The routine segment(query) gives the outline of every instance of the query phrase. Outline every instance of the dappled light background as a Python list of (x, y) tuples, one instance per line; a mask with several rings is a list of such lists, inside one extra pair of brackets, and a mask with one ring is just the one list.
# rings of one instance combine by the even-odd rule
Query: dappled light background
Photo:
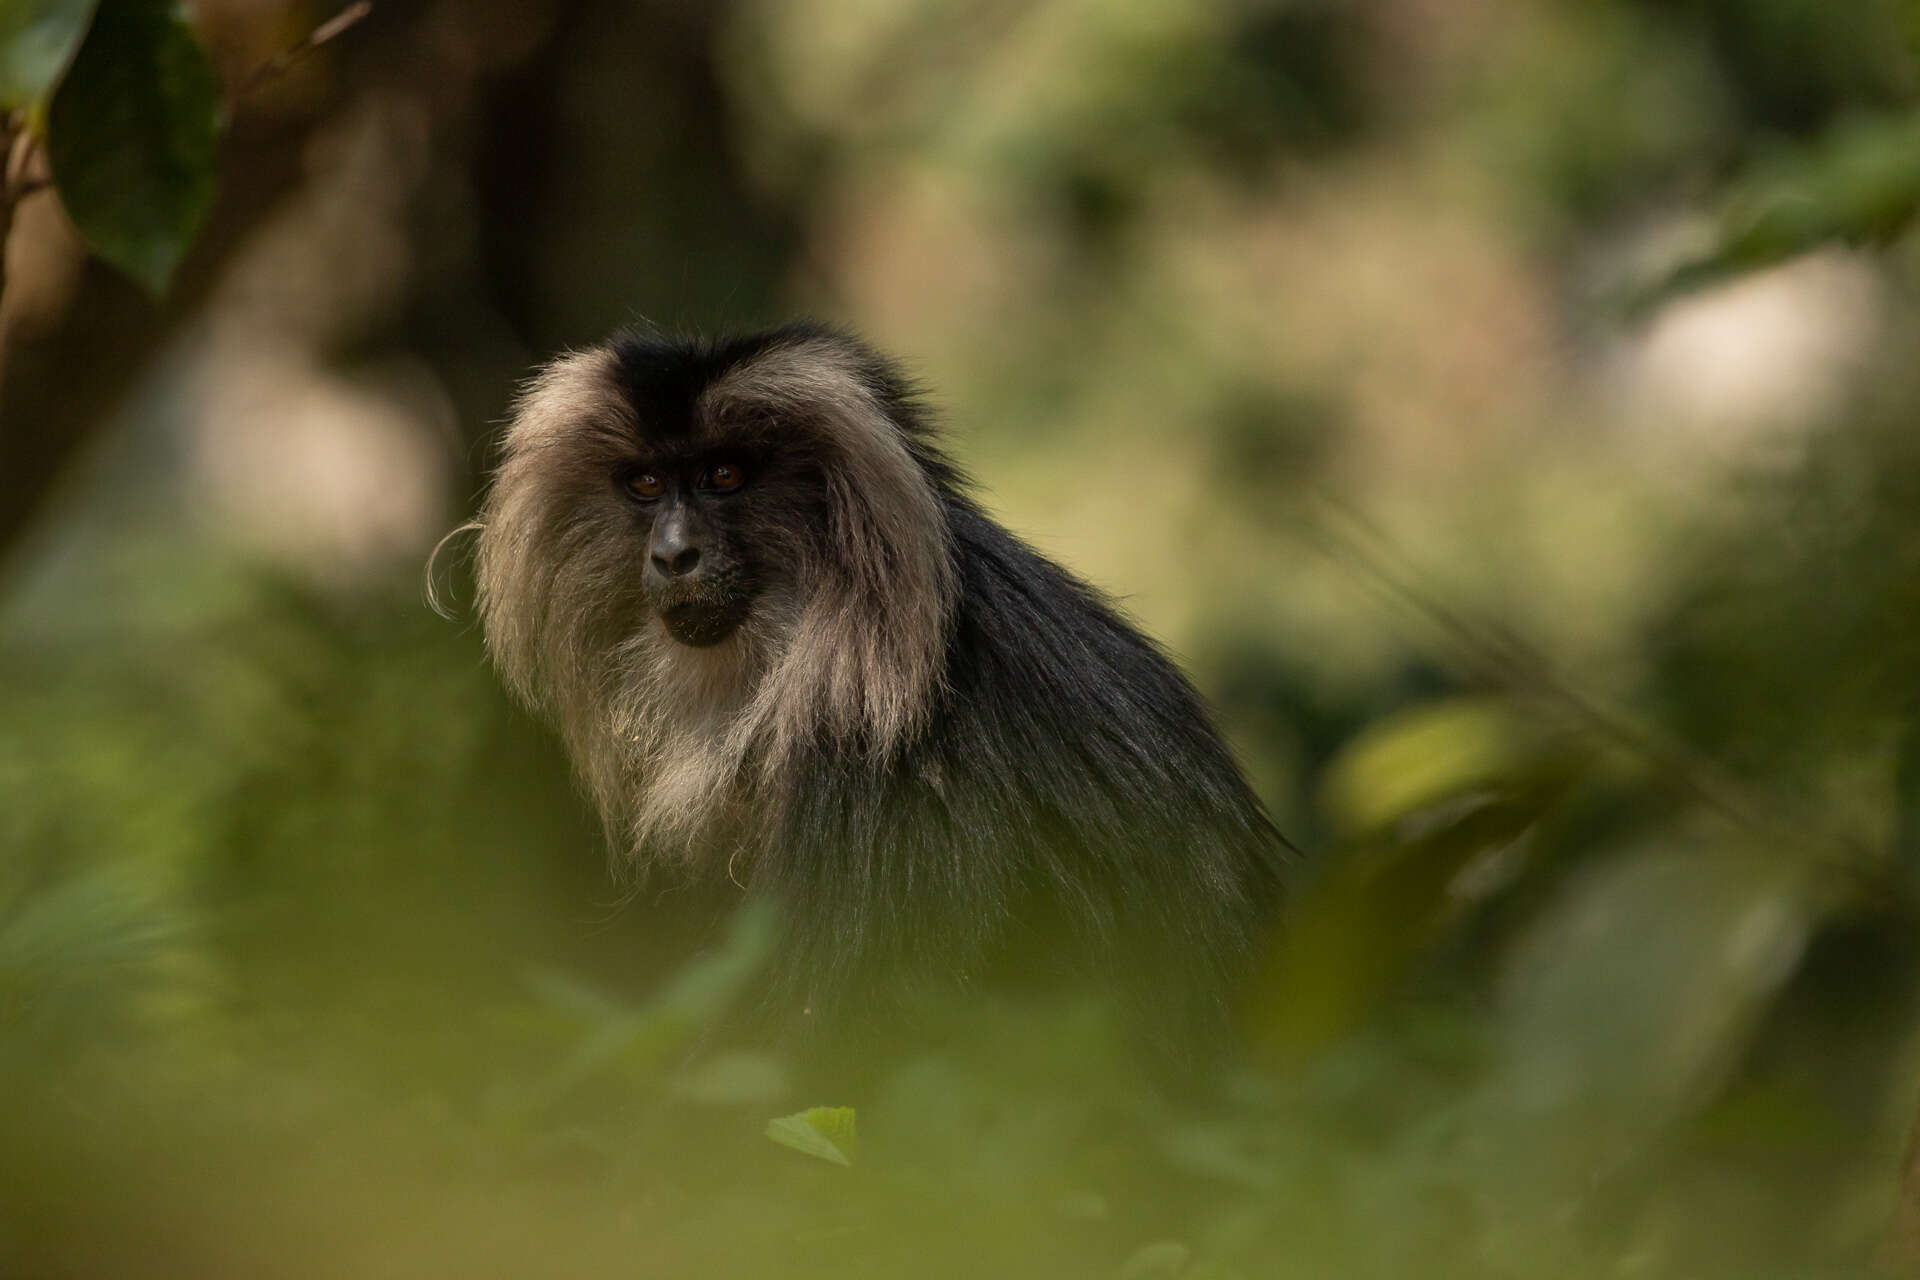
[[(233, 99), (217, 209), (165, 303), (149, 303), (86, 254), (50, 192), (23, 200), (7, 248), (0, 453), (0, 1272), (24, 1275), (1865, 1275), (1920, 1259), (1920, 1197), (1902, 1207), (1903, 1142), (1920, 1104), (1920, 703), (1920, 241), (1920, 4), (1743, 0), (377, 0), (370, 18)], [(516, 385), (535, 362), (633, 322), (712, 334), (808, 316), (847, 326), (904, 360), (940, 408), (952, 448), (1003, 522), (1113, 595), (1194, 675), (1299, 859), (1291, 908), (1247, 1012), (1247, 1061), (1173, 1090), (1132, 1078), (1096, 1012), (955, 1007), (950, 1028), (842, 1098), (771, 1049), (714, 1030), (760, 957), (764, 920), (713, 930), (675, 910), (672, 886), (622, 884), (548, 734), (509, 704), (484, 665), (460, 540), (433, 561), (450, 620), (424, 603), (428, 553), (473, 510)], [(197, 29), (233, 85), (331, 13), (279, 0), (199, 0)], [(767, 1141), (766, 1122), (812, 1104), (856, 1105), (861, 1148), (848, 1168)]]

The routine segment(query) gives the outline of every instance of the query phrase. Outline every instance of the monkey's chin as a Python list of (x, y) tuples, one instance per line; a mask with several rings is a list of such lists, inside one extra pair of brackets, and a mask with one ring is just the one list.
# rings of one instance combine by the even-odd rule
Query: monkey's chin
[(717, 644), (729, 637), (746, 618), (747, 602), (742, 599), (717, 602), (691, 602), (664, 608), (660, 615), (662, 623), (669, 636), (678, 643), (694, 648), (706, 648)]

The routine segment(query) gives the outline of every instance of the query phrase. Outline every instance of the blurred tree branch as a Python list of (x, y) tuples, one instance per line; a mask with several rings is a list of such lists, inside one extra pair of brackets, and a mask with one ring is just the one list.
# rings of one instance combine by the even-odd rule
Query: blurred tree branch
[[(15, 244), (15, 216), (26, 196), (58, 191), (39, 140), (23, 109), (8, 115), (0, 140), (5, 167), (0, 189), (0, 564), (39, 514), (70, 463), (102, 424), (173, 325), (198, 307), (235, 247), (299, 180), (301, 155), (324, 110), (289, 116), (237, 115), (221, 150), (218, 203), (161, 305), (151, 302), (120, 273), (80, 247), (61, 211), (24, 226)], [(243, 78), (227, 95), (233, 105), (278, 78), (318, 48), (364, 20), (372, 11), (370, 0), (358, 0)], [(24, 303), (9, 288), (9, 261), (38, 268), (82, 253), (70, 290)]]
[[(298, 181), (301, 146), (316, 121), (305, 120), (229, 144), (221, 166), (221, 197), (209, 224), (187, 259), (166, 303), (157, 306), (116, 270), (91, 257), (81, 268), (77, 285), (60, 314), (23, 326), (18, 315), (9, 315), (0, 338), (0, 482), (0, 557), (4, 557), (41, 509), (66, 466), (106, 418), (168, 331), (203, 299), (227, 257), (265, 213)], [(22, 254), (62, 252), (63, 246), (43, 242), (13, 247)]]
[(234, 90), (233, 97), (238, 100), (287, 72), (291, 67), (368, 17), (373, 11), (371, 0), (357, 0), (332, 18), (321, 24), (292, 46), (264, 63)]

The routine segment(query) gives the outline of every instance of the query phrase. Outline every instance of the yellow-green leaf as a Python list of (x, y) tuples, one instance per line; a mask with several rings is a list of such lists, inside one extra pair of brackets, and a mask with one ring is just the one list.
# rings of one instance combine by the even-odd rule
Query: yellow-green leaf
[(1322, 791), (1325, 810), (1343, 835), (1353, 841), (1391, 833), (1396, 826), (1444, 802), (1512, 790), (1546, 769), (1563, 765), (1566, 744), (1553, 742), (1504, 700), (1490, 697), (1460, 697), (1408, 709), (1368, 728), (1342, 751), (1328, 770)]
[(854, 1107), (815, 1107), (768, 1122), (765, 1130), (766, 1136), (776, 1143), (829, 1162), (850, 1167), (857, 1152), (857, 1134)]
[(95, 0), (0, 0), (0, 109), (11, 110), (39, 103), (51, 90), (70, 61), (94, 11)]

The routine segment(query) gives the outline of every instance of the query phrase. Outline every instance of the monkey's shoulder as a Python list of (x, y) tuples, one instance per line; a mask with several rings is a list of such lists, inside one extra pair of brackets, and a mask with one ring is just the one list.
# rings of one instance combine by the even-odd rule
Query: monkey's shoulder
[(958, 505), (950, 516), (960, 567), (960, 593), (947, 666), (954, 712), (992, 712), (1015, 717), (1014, 731), (1071, 741), (1105, 740), (1209, 773), (1239, 775), (1198, 692), (1158, 645), (1129, 620), (1112, 600), (972, 507)]
[(1199, 835), (1262, 846), (1276, 837), (1214, 725), (1204, 701), (1175, 665), (1103, 595), (966, 503), (949, 508), (961, 583), (946, 665), (946, 684), (929, 731), (902, 762), (916, 785), (937, 791), (943, 804), (956, 793), (1024, 809), (1027, 824), (1060, 819), (1082, 834), (1109, 840), (1187, 840)]

